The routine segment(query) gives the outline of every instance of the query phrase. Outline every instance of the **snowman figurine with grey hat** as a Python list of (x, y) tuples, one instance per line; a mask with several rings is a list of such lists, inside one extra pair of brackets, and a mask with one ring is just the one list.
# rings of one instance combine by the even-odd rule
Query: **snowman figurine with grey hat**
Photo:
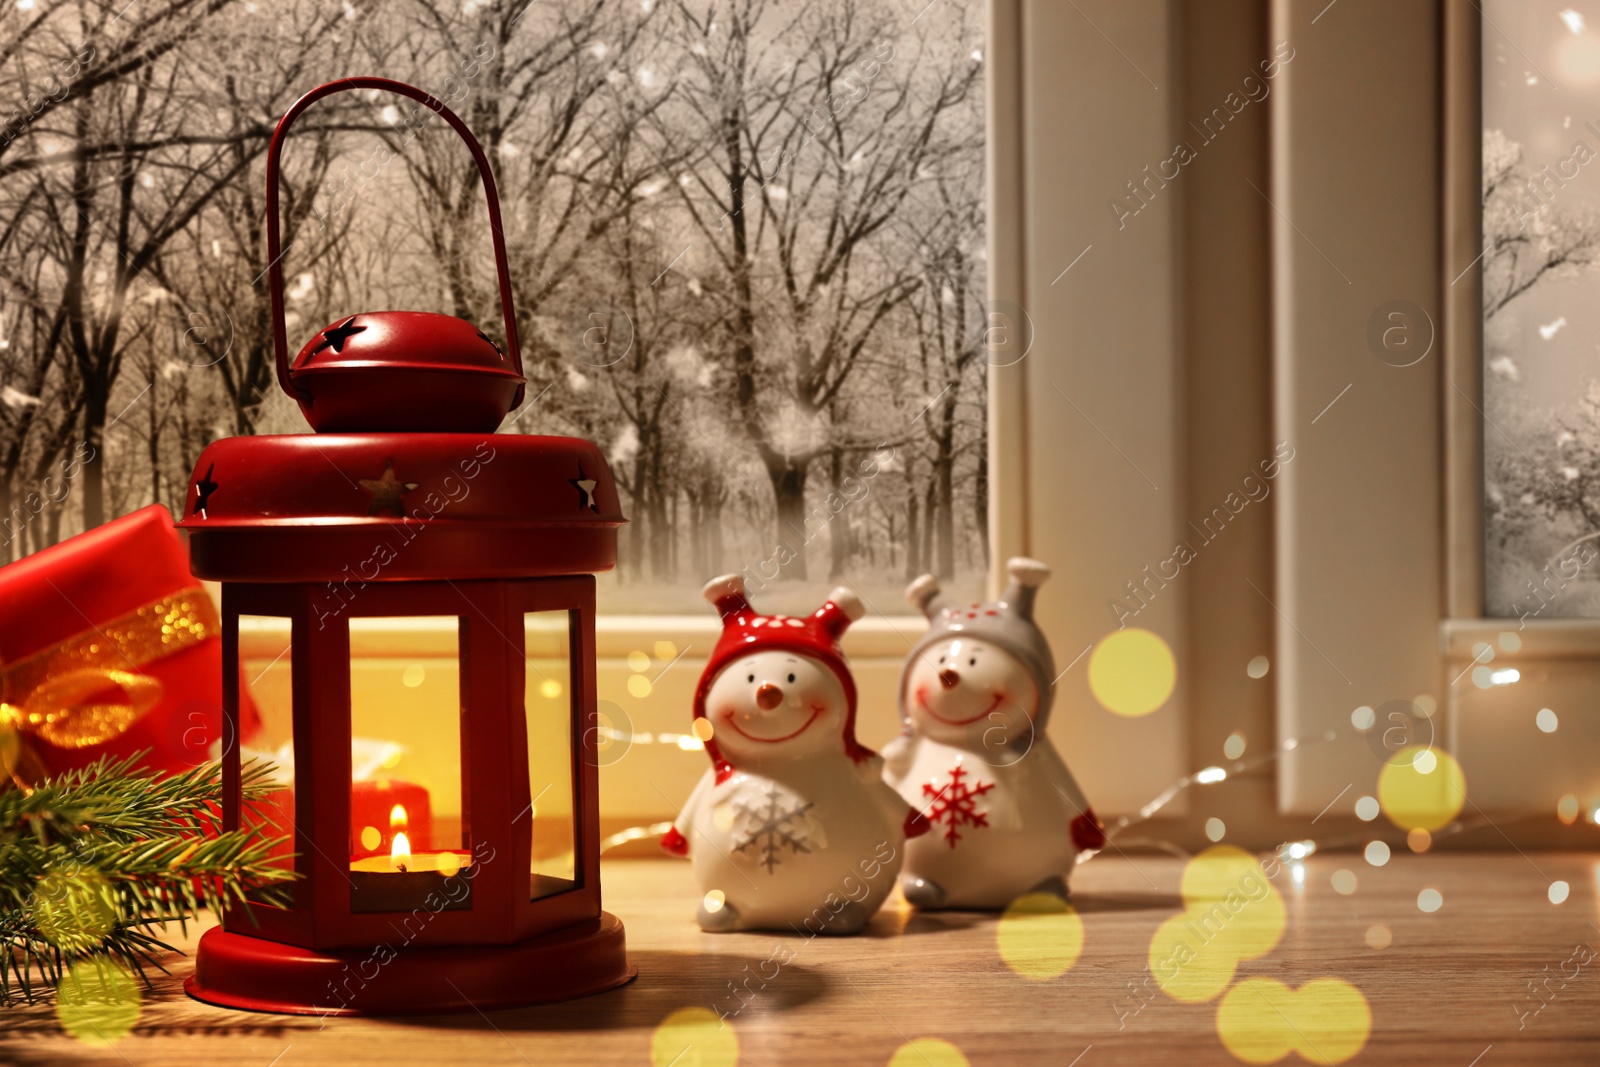
[(933, 575), (923, 575), (907, 587), (907, 599), (928, 617), (931, 627), (909, 655), (899, 691), (903, 733), (884, 749), (886, 780), (932, 824), (930, 832), (909, 842), (900, 884), (908, 902), (922, 909), (1001, 909), (1030, 891), (1067, 897), (1067, 881), (1079, 851), (1102, 848), (1106, 840), (1101, 824), (1046, 733), (1055, 673), (1050, 646), (1033, 619), (1034, 596), (1051, 571), (1042, 562), (1018, 557), (1008, 561), (1009, 581), (999, 601), (958, 606), (944, 598)]

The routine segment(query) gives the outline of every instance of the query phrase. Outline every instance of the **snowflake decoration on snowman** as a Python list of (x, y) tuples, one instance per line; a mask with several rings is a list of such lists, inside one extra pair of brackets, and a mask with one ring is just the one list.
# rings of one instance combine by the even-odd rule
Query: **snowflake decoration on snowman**
[(806, 934), (852, 934), (863, 928), (893, 889), (902, 864), (906, 838), (928, 831), (928, 822), (883, 781), (883, 759), (855, 739), (856, 695), (854, 683), (838, 642), (849, 625), (865, 613), (858, 596), (838, 588), (818, 610), (805, 618), (760, 615), (750, 606), (741, 575), (713, 579), (704, 592), (723, 618), (723, 631), (697, 687), (694, 716), (712, 763), (660, 844), (669, 852), (690, 857), (703, 896), (696, 918), (707, 932), (779, 928)]
[(919, 808), (936, 831), (909, 844), (901, 886), (908, 901), (921, 908), (1001, 909), (1029, 891), (1068, 896), (1067, 880), (1080, 850), (1098, 849), (1106, 843), (1103, 828), (1045, 731), (1053, 696), (1054, 664), (1048, 641), (1032, 620), (1036, 592), (1051, 572), (1043, 563), (1018, 557), (1008, 561), (1009, 583), (998, 601), (958, 606), (942, 598), (936, 578), (925, 574), (907, 587), (907, 599), (927, 616), (931, 627), (908, 657), (899, 694), (904, 733), (885, 748), (885, 778), (907, 802)]

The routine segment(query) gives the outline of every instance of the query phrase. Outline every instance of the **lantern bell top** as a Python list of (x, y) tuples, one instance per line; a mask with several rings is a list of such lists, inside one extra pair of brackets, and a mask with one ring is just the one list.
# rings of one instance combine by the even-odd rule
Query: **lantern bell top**
[[(464, 122), (442, 102), (416, 87), (381, 77), (351, 77), (323, 85), (305, 94), (286, 111), (275, 129), (267, 154), (266, 224), (274, 350), (278, 381), (317, 432), (492, 432), (522, 401), (525, 388), (515, 310), (496, 186), (486, 155)], [(482, 180), (492, 241), (504, 329), (504, 346), (470, 323), (448, 315), (405, 311), (382, 311), (347, 316), (325, 327), (290, 361), (287, 347), (279, 205), (279, 167), (285, 137), (296, 118), (316, 101), (339, 92), (364, 89), (394, 92), (418, 101), (454, 128), (468, 148)]]
[[(617, 528), (624, 522), (611, 472), (597, 445), (583, 439), (494, 433), (524, 394), (516, 319), (494, 178), (481, 147), (459, 117), (429, 93), (387, 78), (351, 77), (313, 89), (290, 106), (275, 130), (267, 158), (267, 234), (277, 376), (318, 433), (226, 438), (211, 443), (197, 459), (180, 526), (189, 532), (192, 570), (197, 577), (220, 581), (337, 583), (342, 587), (385, 581), (514, 578), (590, 574), (615, 566)], [(324, 96), (350, 89), (391, 91), (417, 100), (456, 130), (474, 156), (483, 184), (498, 276), (505, 346), (466, 321), (447, 315), (409, 311), (358, 312), (331, 323), (310, 340), (291, 364), (286, 343), (278, 171), (284, 136), (297, 115)]]
[(467, 321), (443, 314), (407, 311), (383, 311), (352, 315), (330, 324), (306, 343), (292, 364), (288, 375), (300, 394), (302, 411), (317, 432), (494, 432), (524, 387), (524, 378), (495, 341)]

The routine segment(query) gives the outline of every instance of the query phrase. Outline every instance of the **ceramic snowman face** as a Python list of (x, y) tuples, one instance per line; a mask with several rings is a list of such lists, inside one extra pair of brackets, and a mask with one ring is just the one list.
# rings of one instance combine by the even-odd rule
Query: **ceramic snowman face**
[(705, 707), (722, 754), (737, 767), (771, 760), (799, 758), (842, 749), (847, 703), (842, 683), (833, 671), (816, 659), (784, 650), (763, 651), (738, 658), (720, 671), (707, 692)]
[(905, 686), (906, 709), (916, 733), (932, 740), (977, 751), (992, 750), (997, 752), (1031, 745), (1033, 717), (1039, 705), (1038, 687), (1029, 671), (1014, 656), (993, 642), (958, 635), (930, 644), (913, 662)]

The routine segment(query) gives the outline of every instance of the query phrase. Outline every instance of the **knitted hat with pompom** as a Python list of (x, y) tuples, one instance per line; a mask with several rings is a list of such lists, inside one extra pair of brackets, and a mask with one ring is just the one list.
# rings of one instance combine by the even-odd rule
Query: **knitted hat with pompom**
[[(856, 740), (855, 729), (857, 695), (852, 676), (838, 641), (850, 624), (866, 612), (859, 597), (843, 587), (834, 590), (822, 607), (804, 618), (779, 615), (766, 616), (756, 613), (749, 603), (742, 576), (735, 574), (714, 579), (704, 587), (704, 596), (721, 614), (724, 628), (701, 677), (695, 695), (694, 718), (706, 718), (706, 698), (712, 684), (723, 669), (741, 657), (765, 651), (782, 650), (818, 659), (835, 673), (843, 688), (847, 704), (843, 738), (846, 751), (858, 764), (877, 755)], [(704, 743), (721, 780), (733, 769), (721, 753), (714, 736)]]
[(994, 643), (1021, 662), (1033, 678), (1039, 691), (1039, 706), (1034, 720), (1037, 727), (1044, 728), (1053, 699), (1054, 661), (1047, 638), (1034, 623), (1033, 612), (1037, 589), (1050, 577), (1050, 567), (1038, 561), (1017, 556), (1008, 561), (1009, 582), (998, 601), (960, 605), (945, 600), (934, 575), (924, 575), (907, 586), (906, 599), (929, 619), (929, 629), (910, 654), (901, 687), (902, 715), (906, 706), (904, 691), (912, 663), (932, 645), (944, 639), (961, 636)]

